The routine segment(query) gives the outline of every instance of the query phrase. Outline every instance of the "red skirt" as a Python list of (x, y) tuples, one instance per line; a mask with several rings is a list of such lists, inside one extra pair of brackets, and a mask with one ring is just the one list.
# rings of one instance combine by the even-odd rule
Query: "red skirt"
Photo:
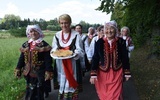
[(100, 70), (98, 71), (97, 76), (98, 81), (95, 82), (95, 85), (98, 96), (100, 100), (123, 100), (122, 95), (122, 91), (123, 75), (123, 69), (121, 68), (120, 70), (116, 71), (115, 71), (111, 68), (110, 67), (109, 71), (105, 72)]

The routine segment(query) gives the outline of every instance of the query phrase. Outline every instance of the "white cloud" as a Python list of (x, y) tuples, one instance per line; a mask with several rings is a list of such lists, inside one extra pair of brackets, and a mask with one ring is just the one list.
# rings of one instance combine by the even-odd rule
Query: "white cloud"
[(55, 5), (55, 3), (52, 5), (51, 6), (52, 3), (43, 9), (41, 8), (43, 10), (39, 10), (40, 6), (38, 9), (36, 6), (38, 6), (37, 4), (35, 7), (35, 9), (31, 9), (30, 11), (29, 7), (27, 10), (22, 10), (26, 7), (22, 8), (18, 8), (15, 4), (10, 2), (7, 6), (7, 9), (5, 10), (0, 10), (0, 16), (1, 18), (3, 13), (4, 14), (3, 17), (6, 14), (10, 13), (10, 14), (12, 13), (21, 17), (21, 19), (28, 18), (33, 19), (37, 19), (41, 18), (47, 20), (47, 21), (51, 19), (57, 18), (62, 14), (66, 13), (70, 15), (72, 18), (72, 22), (74, 23), (78, 23), (83, 20), (84, 21), (92, 24), (96, 23), (103, 24), (105, 22), (110, 20), (110, 15), (105, 15), (107, 14), (100, 12), (102, 11), (97, 11), (95, 10), (99, 5), (100, 4), (91, 2), (89, 3), (82, 3), (81, 1), (77, 0), (67, 0)]
[(5, 13), (10, 14), (19, 14), (19, 9), (18, 8), (14, 3), (10, 2), (7, 6), (7, 8), (5, 12)]

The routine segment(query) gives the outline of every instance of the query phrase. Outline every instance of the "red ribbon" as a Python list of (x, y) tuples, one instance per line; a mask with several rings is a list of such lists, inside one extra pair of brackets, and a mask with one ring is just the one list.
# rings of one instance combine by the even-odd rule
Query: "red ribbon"
[(65, 74), (68, 81), (69, 82), (69, 86), (75, 88), (73, 89), (77, 88), (78, 84), (75, 79), (73, 75), (72, 64), (71, 59), (64, 59), (62, 60)]

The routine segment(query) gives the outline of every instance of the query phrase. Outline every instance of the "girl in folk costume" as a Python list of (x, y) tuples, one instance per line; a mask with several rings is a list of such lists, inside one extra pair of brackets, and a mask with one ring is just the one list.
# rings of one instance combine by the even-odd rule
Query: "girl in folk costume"
[(72, 51), (76, 54), (76, 56), (72, 58), (64, 59), (57, 59), (55, 60), (56, 66), (57, 78), (56, 78), (58, 83), (59, 89), (59, 91), (58, 100), (78, 100), (78, 86), (77, 77), (78, 75), (77, 68), (76, 59), (77, 61), (80, 57), (84, 56), (84, 52), (81, 46), (81, 40), (78, 32), (74, 31), (70, 29), (71, 22), (71, 18), (68, 14), (64, 14), (59, 17), (59, 23), (62, 30), (56, 33), (54, 37), (53, 36), (52, 48), (51, 52), (53, 52), (57, 50), (64, 49), (68, 49)]
[[(15, 70), (15, 76), (19, 78), (21, 75), (22, 72), (26, 81), (26, 93), (25, 100), (44, 100), (44, 96), (46, 81), (52, 79), (53, 71), (52, 62), (52, 58), (50, 57), (50, 53), (51, 47), (48, 43), (43, 40), (44, 35), (43, 34), (39, 26), (37, 25), (28, 25), (26, 30), (26, 34), (29, 39), (29, 40), (24, 43), (20, 49), (21, 52), (16, 69)], [(50, 86), (49, 89), (51, 88)]]
[(116, 36), (117, 30), (117, 28), (114, 20), (109, 22), (105, 23), (104, 28), (104, 32), (105, 36), (97, 41), (95, 45), (95, 49), (94, 54), (92, 60), (91, 78), (90, 79), (91, 84), (95, 84), (96, 90), (100, 100), (123, 100), (122, 95), (122, 91), (123, 77), (124, 75), (126, 80), (127, 80), (131, 77), (130, 72), (130, 67), (127, 49), (126, 50), (126, 45), (125, 40)]
[(125, 26), (121, 28), (121, 36), (125, 41), (126, 39), (126, 46), (128, 51), (129, 59), (130, 57), (131, 50), (132, 52), (134, 49), (134, 45), (131, 37), (129, 36), (130, 32), (129, 28)]

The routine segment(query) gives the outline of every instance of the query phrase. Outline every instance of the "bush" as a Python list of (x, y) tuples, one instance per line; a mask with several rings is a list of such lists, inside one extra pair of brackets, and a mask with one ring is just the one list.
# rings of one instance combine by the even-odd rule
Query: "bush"
[(144, 45), (143, 47), (139, 48), (136, 49), (132, 52), (130, 61), (131, 65), (131, 69), (132, 75), (134, 78), (135, 83), (138, 93), (140, 100), (159, 100), (160, 96), (160, 70), (159, 66), (160, 64), (160, 60), (156, 59), (150, 59), (149, 54), (150, 56), (150, 45)]
[(9, 31), (12, 36), (19, 37), (25, 37), (26, 35), (26, 28), (24, 27), (17, 29), (10, 29)]

